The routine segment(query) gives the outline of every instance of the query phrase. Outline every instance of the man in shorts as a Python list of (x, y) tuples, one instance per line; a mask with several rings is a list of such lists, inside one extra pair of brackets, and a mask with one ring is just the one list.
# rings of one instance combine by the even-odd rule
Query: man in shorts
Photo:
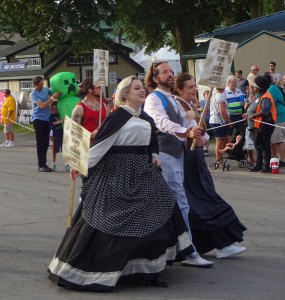
[(275, 127), (275, 128), (271, 137), (272, 155), (272, 157), (278, 156), (279, 158), (279, 167), (285, 167), (285, 161), (284, 150), (285, 146), (284, 142), (285, 138), (285, 122), (276, 123), (276, 125), (281, 126), (279, 127)]
[(277, 119), (275, 124), (276, 126), (272, 134), (271, 139), (271, 151), (272, 157), (279, 157), (279, 167), (285, 167), (285, 143), (284, 145), (285, 137), (285, 101), (284, 96), (282, 92), (282, 89), (275, 84), (271, 73), (264, 73), (265, 78), (267, 78), (270, 83), (270, 87), (269, 87), (268, 91), (271, 95), (274, 101), (276, 109)]
[(11, 147), (15, 147), (14, 137), (13, 124), (15, 123), (16, 119), (16, 102), (9, 89), (5, 89), (4, 94), (5, 100), (1, 111), (2, 117), (2, 121), (1, 121), (4, 125), (4, 133), (6, 136), (6, 140), (0, 146), (3, 147), (9, 148)]

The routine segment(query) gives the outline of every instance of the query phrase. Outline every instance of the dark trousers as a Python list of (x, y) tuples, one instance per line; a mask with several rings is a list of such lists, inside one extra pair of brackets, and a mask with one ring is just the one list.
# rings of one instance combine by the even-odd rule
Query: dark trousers
[(271, 154), (271, 141), (270, 143), (271, 136), (274, 130), (274, 127), (263, 124), (262, 123), (262, 127), (254, 130), (253, 136), (254, 138), (254, 144), (256, 151), (256, 166), (265, 168), (269, 168), (270, 164)]
[[(238, 122), (240, 123), (236, 123), (231, 127), (229, 127), (229, 132), (230, 136), (232, 135), (235, 130), (235, 136), (242, 133), (243, 130), (245, 130), (245, 122)], [(242, 118), (242, 114), (238, 114), (240, 115), (230, 115), (231, 122), (237, 122), (235, 121), (245, 120)]]
[(47, 152), (49, 145), (49, 140), (50, 126), (49, 121), (43, 121), (37, 119), (33, 121), (33, 125), (35, 132), (36, 137), (37, 149), (38, 167), (46, 167), (47, 159)]

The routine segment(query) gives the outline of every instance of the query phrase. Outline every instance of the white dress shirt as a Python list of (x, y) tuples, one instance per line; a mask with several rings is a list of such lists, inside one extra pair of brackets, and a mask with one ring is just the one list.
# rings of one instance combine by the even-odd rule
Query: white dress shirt
[(185, 138), (178, 137), (175, 133), (185, 133), (189, 127), (189, 123), (187, 119), (186, 120), (186, 115), (185, 111), (181, 105), (175, 100), (171, 94), (161, 89), (156, 88), (156, 90), (164, 95), (170, 102), (173, 106), (176, 112), (179, 113), (183, 120), (183, 127), (178, 123), (172, 122), (166, 112), (160, 98), (154, 94), (151, 94), (147, 96), (144, 106), (144, 110), (148, 115), (152, 117), (157, 127), (161, 132), (171, 134), (175, 136), (180, 140), (185, 140)]

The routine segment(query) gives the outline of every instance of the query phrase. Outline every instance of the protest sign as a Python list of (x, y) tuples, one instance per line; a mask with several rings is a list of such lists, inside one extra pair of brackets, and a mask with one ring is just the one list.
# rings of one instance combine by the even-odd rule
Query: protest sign
[[(219, 88), (224, 88), (226, 84), (228, 76), (229, 76), (232, 63), (238, 44), (236, 43), (226, 41), (213, 38), (211, 38), (204, 66), (199, 82), (199, 84), (211, 87), (210, 93), (202, 111), (198, 125), (201, 127), (204, 121), (204, 117), (210, 101), (214, 87)], [(194, 138), (190, 149), (193, 151), (195, 149), (196, 141)]]
[(204, 66), (199, 82), (199, 84), (211, 87), (224, 88), (228, 77), (229, 76), (232, 63), (238, 44), (233, 42), (230, 42), (213, 38), (212, 37), (209, 47)]
[[(83, 175), (88, 177), (88, 157), (90, 145), (90, 141), (91, 133), (80, 125), (71, 119), (67, 116), (65, 116), (64, 125), (64, 132), (62, 152), (65, 161), (72, 169), (77, 171)], [(69, 198), (68, 219), (67, 224), (70, 229), (72, 225), (72, 220), (74, 200), (75, 180), (71, 175), (70, 188)]]
[(71, 168), (76, 170), (82, 174), (82, 175), (87, 176), (88, 174), (88, 156), (90, 145), (90, 141), (91, 133), (80, 125), (71, 119), (67, 116), (65, 116), (64, 127), (64, 131), (62, 155), (63, 155), (65, 161)]
[(94, 49), (93, 69), (93, 75), (94, 83), (95, 85), (108, 86), (108, 81), (109, 61), (109, 51), (97, 49)]

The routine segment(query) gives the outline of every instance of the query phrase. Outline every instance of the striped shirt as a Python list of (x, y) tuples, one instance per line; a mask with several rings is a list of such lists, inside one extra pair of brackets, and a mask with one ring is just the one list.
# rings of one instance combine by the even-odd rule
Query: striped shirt
[(238, 89), (237, 88), (235, 92), (233, 92), (227, 87), (224, 92), (228, 103), (228, 107), (230, 115), (239, 115), (243, 113), (242, 109), (244, 102), (244, 96), (242, 92)]

